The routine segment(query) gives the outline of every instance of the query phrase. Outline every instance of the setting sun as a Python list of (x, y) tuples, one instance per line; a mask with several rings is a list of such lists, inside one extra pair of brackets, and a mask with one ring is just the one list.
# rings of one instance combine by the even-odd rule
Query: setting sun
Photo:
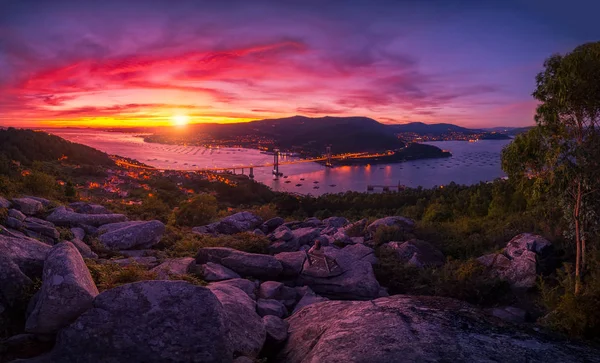
[(189, 116), (185, 115), (175, 115), (172, 117), (172, 121), (173, 125), (178, 126), (184, 126), (188, 124), (190, 120)]

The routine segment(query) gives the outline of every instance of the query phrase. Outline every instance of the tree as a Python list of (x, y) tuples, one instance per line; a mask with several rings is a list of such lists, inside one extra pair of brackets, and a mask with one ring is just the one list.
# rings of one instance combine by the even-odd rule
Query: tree
[(216, 217), (218, 207), (216, 198), (209, 194), (201, 194), (188, 201), (183, 203), (175, 215), (177, 224), (185, 226), (200, 226), (208, 224)]
[(530, 184), (533, 197), (547, 193), (554, 193), (566, 208), (565, 216), (569, 219), (573, 228), (576, 251), (575, 271), (576, 281), (575, 293), (581, 290), (581, 279), (586, 263), (586, 242), (597, 222), (595, 200), (600, 184), (600, 42), (583, 44), (566, 55), (553, 55), (544, 62), (544, 70), (537, 75), (536, 80), (537, 87), (532, 96), (540, 102), (536, 112), (535, 121), (538, 126), (525, 134), (518, 137), (503, 152), (503, 167), (511, 179), (523, 186)]

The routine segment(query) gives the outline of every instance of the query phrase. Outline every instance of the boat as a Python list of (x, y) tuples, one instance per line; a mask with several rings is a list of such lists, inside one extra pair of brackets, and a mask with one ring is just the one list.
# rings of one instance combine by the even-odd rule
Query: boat
[(318, 189), (321, 187), (317, 186), (314, 186), (313, 189)]
[(313, 181), (314, 184), (318, 184), (320, 182), (316, 181)]
[(306, 179), (304, 178), (300, 178), (300, 181), (304, 181)]
[(288, 176), (284, 176), (283, 178), (288, 178)]
[(302, 184), (296, 184), (296, 187), (302, 186)]
[(337, 184), (331, 184), (328, 186), (333, 187), (337, 186), (335, 185)]
[(291, 181), (287, 180), (289, 181), (285, 181), (285, 183), (291, 183)]

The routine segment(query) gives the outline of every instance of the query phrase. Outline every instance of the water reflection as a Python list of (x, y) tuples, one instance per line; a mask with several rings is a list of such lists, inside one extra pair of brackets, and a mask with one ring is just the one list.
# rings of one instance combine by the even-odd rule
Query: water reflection
[[(328, 168), (316, 163), (304, 163), (279, 166), (285, 177), (273, 181), (272, 168), (255, 168), (254, 173), (257, 180), (271, 187), (275, 190), (317, 195), (350, 190), (366, 191), (368, 185), (384, 185), (395, 186), (402, 184), (411, 187), (430, 187), (448, 184), (453, 181), (460, 184), (472, 184), (504, 176), (500, 166), (500, 151), (510, 140), (487, 140), (473, 143), (459, 141), (431, 142), (431, 144), (450, 151), (454, 155), (450, 158), (419, 160), (402, 163), (380, 165), (348, 166)], [(111, 154), (116, 154), (135, 159), (156, 167), (176, 169), (198, 169), (210, 167), (238, 167), (244, 165), (258, 165), (272, 162), (272, 155), (262, 153), (258, 150), (235, 148), (206, 148), (194, 146), (179, 146), (143, 143), (143, 138), (128, 134), (92, 131), (91, 130), (53, 130), (58, 135), (72, 141), (88, 145)], [(281, 156), (280, 161), (297, 160), (290, 156)], [(240, 173), (241, 169), (235, 171)]]

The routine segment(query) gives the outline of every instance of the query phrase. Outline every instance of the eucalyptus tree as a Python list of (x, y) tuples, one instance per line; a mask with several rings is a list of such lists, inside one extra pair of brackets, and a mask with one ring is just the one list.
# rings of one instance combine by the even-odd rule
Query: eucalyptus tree
[(533, 97), (540, 102), (537, 108), (535, 118), (537, 126), (525, 134), (518, 136), (503, 152), (503, 168), (512, 180), (523, 186), (527, 185), (533, 197), (552, 195), (556, 197), (558, 202), (565, 206), (565, 215), (569, 220), (572, 227), (576, 250), (575, 273), (577, 280), (575, 292), (579, 292), (581, 288), (581, 277), (586, 265), (586, 242), (597, 234), (598, 220), (596, 213), (598, 206), (597, 198), (600, 187), (600, 42), (582, 44), (566, 55), (553, 55), (544, 62), (544, 70), (536, 76), (536, 86)]

